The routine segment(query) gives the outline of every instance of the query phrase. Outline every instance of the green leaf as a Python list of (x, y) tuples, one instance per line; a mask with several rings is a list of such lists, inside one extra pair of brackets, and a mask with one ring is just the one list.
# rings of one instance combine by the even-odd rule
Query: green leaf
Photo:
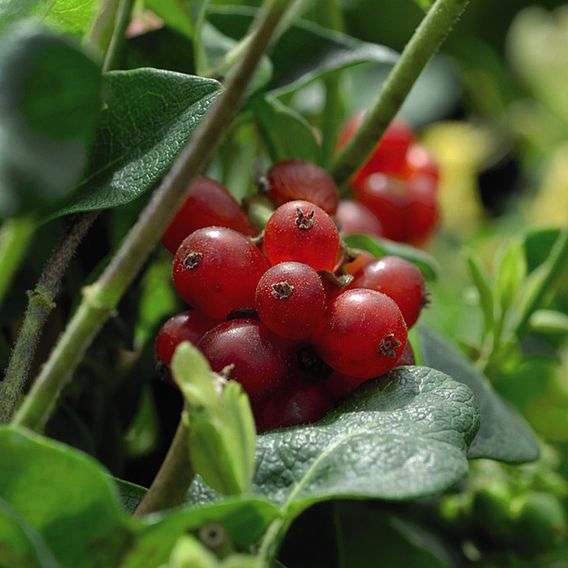
[(426, 12), (430, 9), (434, 2), (434, 0), (415, 0), (416, 4), (423, 10)]
[[(475, 435), (478, 427), (478, 410), (472, 391), (440, 372), (425, 367), (401, 367), (394, 370), (384, 379), (368, 382), (359, 389), (338, 409), (317, 424), (274, 431), (258, 437), (257, 446), (257, 468), (254, 481), (255, 492), (282, 506), (287, 516), (291, 518), (315, 502), (337, 498), (377, 498), (389, 500), (413, 499), (445, 490), (464, 477), (468, 469), (466, 454), (468, 445)], [(212, 499), (199, 483), (195, 483), (191, 493), (194, 500)]]
[(471, 278), (478, 292), (480, 304), (484, 317), (485, 333), (493, 329), (495, 321), (495, 302), (491, 286), (487, 277), (476, 256), (471, 252), (466, 256), (467, 265)]
[(101, 104), (100, 92), (101, 80), (97, 65), (68, 40), (33, 24), (26, 23), (15, 27), (2, 40), (0, 47), (0, 186), (0, 216), (10, 216), (52, 205), (71, 194), (84, 171), (95, 132)]
[(167, 568), (189, 568), (193, 567), (206, 568), (219, 568), (220, 565), (217, 560), (217, 557), (196, 538), (188, 535), (183, 535), (178, 541), (173, 548)]
[(58, 565), (39, 534), (11, 509), (4, 501), (0, 498), (0, 566), (26, 568), (54, 568)]
[(539, 458), (539, 442), (530, 427), (519, 413), (497, 394), (487, 379), (476, 370), (468, 359), (450, 342), (433, 330), (425, 326), (420, 326), (419, 331), (420, 351), (424, 364), (446, 373), (471, 388), (478, 399), (481, 418), (479, 432), (469, 448), (468, 458), (486, 458), (511, 463), (531, 462)]
[(197, 532), (200, 528), (210, 523), (219, 523), (227, 532), (232, 544), (236, 549), (246, 551), (260, 540), (271, 522), (280, 516), (280, 510), (274, 505), (265, 500), (254, 497), (233, 497), (216, 503), (173, 511), (165, 515), (155, 515), (145, 520), (146, 526), (138, 534), (137, 540), (123, 561), (122, 568), (152, 568), (163, 565), (167, 560), (173, 547), (178, 539), (185, 534)]
[(104, 209), (129, 203), (153, 188), (169, 170), (173, 162), (192, 135), (219, 93), (220, 84), (214, 80), (154, 69), (138, 69), (130, 71), (119, 71), (108, 73), (105, 79), (106, 104), (95, 144), (94, 156), (88, 173), (80, 184), (78, 193), (70, 204), (57, 212), (56, 216), (83, 211)]
[(311, 126), (300, 114), (271, 97), (256, 97), (253, 102), (252, 107), (257, 124), (273, 162), (289, 159), (301, 159), (316, 163), (320, 162), (321, 151)]
[(116, 483), (118, 490), (121, 503), (125, 510), (130, 513), (134, 513), (139, 504), (142, 500), (147, 492), (147, 489), (143, 487), (118, 478), (114, 478), (114, 482)]
[(501, 311), (504, 315), (512, 305), (518, 294), (527, 273), (527, 266), (523, 240), (519, 238), (513, 238), (507, 244), (498, 258), (496, 265), (496, 271), (495, 286), (497, 298), (501, 307)]
[(343, 239), (349, 247), (365, 250), (378, 257), (388, 255), (398, 256), (407, 260), (415, 264), (421, 271), (426, 280), (433, 281), (437, 279), (440, 268), (437, 262), (432, 256), (425, 252), (408, 245), (363, 234), (352, 234)]
[[(383, 46), (360, 41), (342, 33), (333, 31), (305, 21), (298, 21), (285, 31), (273, 47), (270, 55), (273, 66), (273, 76), (268, 88), (274, 94), (279, 95), (297, 90), (308, 83), (329, 73), (363, 63), (372, 62), (392, 66), (398, 57), (395, 52)], [(226, 35), (239, 39), (245, 35), (251, 23), (255, 13), (254, 9), (233, 6), (226, 8), (216, 8), (209, 11), (209, 21)]]
[(560, 228), (548, 228), (544, 229), (535, 229), (527, 232), (525, 239), (525, 247), (527, 270), (529, 273), (533, 271), (539, 266), (546, 261), (560, 234)]
[(191, 6), (192, 2), (189, 0), (144, 0), (145, 6), (151, 10), (163, 20), (167, 25), (190, 38), (194, 38), (194, 24), (191, 15)]
[(538, 333), (551, 334), (568, 334), (568, 315), (559, 311), (551, 310), (536, 310), (531, 316), (529, 322), (530, 330)]
[(76, 450), (23, 430), (4, 427), (0, 429), (0, 453), (3, 462), (0, 471), (0, 496), (18, 516), (39, 533), (59, 563), (64, 566), (96, 567), (117, 565), (132, 537), (132, 524), (120, 505), (115, 487), (111, 479), (96, 461)]
[(0, 35), (10, 25), (27, 18), (35, 16), (43, 22), (60, 30), (78, 36), (82, 36), (90, 29), (97, 10), (98, 0), (3, 0), (0, 4)]

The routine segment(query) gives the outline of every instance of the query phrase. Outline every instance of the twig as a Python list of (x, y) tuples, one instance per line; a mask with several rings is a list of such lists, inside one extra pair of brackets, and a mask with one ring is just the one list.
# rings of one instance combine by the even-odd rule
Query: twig
[(72, 374), (82, 359), (86, 350), (104, 323), (113, 312), (119, 301), (158, 241), (164, 229), (183, 200), (186, 188), (197, 176), (217, 146), (226, 127), (237, 110), (258, 63), (266, 49), (281, 18), (289, 5), (293, 3), (288, 0), (272, 0), (255, 21), (256, 31), (246, 53), (228, 80), (226, 88), (187, 146), (182, 152), (144, 210), (110, 264), (96, 283), (84, 289), (84, 299), (73, 317), (16, 415), (13, 423), (33, 429), (42, 429), (61, 391), (69, 381)]

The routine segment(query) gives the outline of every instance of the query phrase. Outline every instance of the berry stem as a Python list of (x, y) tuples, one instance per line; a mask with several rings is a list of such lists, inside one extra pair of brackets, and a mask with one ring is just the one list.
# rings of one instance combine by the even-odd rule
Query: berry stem
[(29, 394), (15, 416), (13, 423), (33, 429), (42, 429), (54, 406), (57, 398), (70, 379), (87, 349), (102, 326), (113, 312), (121, 298), (159, 240), (165, 228), (183, 201), (186, 189), (197, 176), (216, 148), (227, 125), (237, 110), (258, 63), (270, 42), (276, 27), (291, 3), (287, 0), (271, 0), (255, 21), (255, 31), (246, 53), (227, 81), (225, 90), (176, 161), (114, 257), (97, 282), (85, 289), (82, 302), (39, 375)]
[[(0, 424), (8, 423), (11, 419), (27, 384), (32, 363), (45, 324), (53, 308), (61, 286), (62, 279), (72, 258), (81, 242), (100, 214), (99, 212), (91, 212), (77, 215), (72, 225), (58, 247), (48, 260), (34, 289), (28, 292), (28, 304), (23, 323), (12, 351), (4, 379), (0, 384)], [(116, 65), (133, 6), (133, 0), (120, 0), (115, 16), (113, 32), (104, 60), (102, 73), (112, 70)], [(2, 296), (0, 288), (0, 300)]]
[(188, 490), (194, 477), (194, 473), (190, 462), (188, 440), (188, 430), (181, 417), (177, 429), (165, 459), (145, 496), (138, 506), (134, 514), (138, 517), (159, 511), (175, 507), (183, 503)]
[(468, 5), (470, 0), (436, 0), (407, 44), (396, 64), (387, 78), (374, 103), (366, 114), (363, 122), (355, 134), (335, 159), (330, 172), (339, 186), (345, 184), (371, 154), (377, 142), (401, 107), (422, 70), (443, 42)]

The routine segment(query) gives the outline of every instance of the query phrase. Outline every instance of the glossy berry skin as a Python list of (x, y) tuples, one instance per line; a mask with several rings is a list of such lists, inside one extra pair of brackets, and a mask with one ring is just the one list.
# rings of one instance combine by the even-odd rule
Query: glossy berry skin
[(229, 378), (238, 381), (250, 397), (260, 398), (285, 386), (294, 361), (294, 356), (288, 342), (276, 336), (265, 327), (260, 321), (253, 319), (236, 319), (222, 323), (205, 334), (200, 341), (198, 346), (206, 357), (214, 371), (220, 372), (229, 365), (234, 365), (229, 374)]
[(362, 379), (369, 379), (386, 373), (396, 365), (406, 347), (407, 339), (407, 328), (400, 310), (394, 301), (384, 294), (373, 290), (361, 289), (353, 289), (340, 294), (330, 306), (322, 324), (313, 338), (314, 347), (322, 359), (335, 370), (346, 375)]
[(423, 175), (429, 177), (438, 183), (440, 178), (440, 173), (438, 165), (432, 154), (423, 146), (419, 144), (412, 144), (408, 150), (405, 161), (404, 176), (406, 179), (416, 175)]
[(341, 233), (345, 235), (360, 233), (373, 235), (378, 237), (382, 236), (382, 227), (380, 222), (376, 216), (364, 204), (350, 200), (342, 200), (339, 204), (336, 215), (336, 219), (339, 225)]
[(295, 261), (311, 266), (315, 271), (326, 270), (333, 270), (338, 256), (340, 242), (338, 230), (332, 219), (319, 207), (306, 201), (292, 201), (281, 206), (272, 214), (265, 228), (264, 243), (264, 249), (268, 258), (273, 265), (289, 261)]
[(368, 177), (356, 193), (357, 199), (371, 211), (378, 219), (382, 227), (382, 234), (385, 238), (401, 242), (406, 241), (408, 233), (406, 217), (407, 213), (408, 199), (403, 184), (397, 180), (380, 173), (374, 173)]
[(258, 432), (264, 432), (280, 428), (284, 428), (302, 424), (317, 422), (327, 414), (333, 406), (322, 382), (308, 385), (302, 385), (288, 392), (278, 393), (270, 399), (254, 405), (254, 411)]
[(267, 173), (268, 189), (270, 198), (279, 206), (290, 201), (304, 200), (316, 205), (331, 215), (336, 212), (339, 201), (339, 192), (337, 186), (329, 174), (317, 165), (301, 160), (286, 160), (274, 164)]
[(169, 225), (162, 237), (162, 244), (174, 255), (184, 238), (198, 229), (211, 226), (227, 227), (248, 236), (254, 235), (255, 231), (245, 214), (237, 202), (225, 187), (214, 180), (204, 177), (198, 177), (189, 189), (186, 199)]
[(408, 201), (406, 222), (407, 224), (407, 242), (416, 246), (420, 246), (427, 242), (439, 225), (440, 217), (440, 211), (436, 191), (436, 182), (427, 176), (413, 176), (406, 181), (406, 192)]
[[(352, 181), (353, 187), (360, 188), (368, 176), (374, 173), (379, 172), (402, 178), (405, 167), (407, 151), (414, 140), (413, 130), (403, 121), (396, 118), (387, 129), (382, 137), (378, 142), (368, 160), (357, 172)], [(339, 143), (339, 149), (350, 140), (358, 129), (363, 121), (365, 113), (363, 112), (354, 116), (345, 126), (340, 136)]]
[(209, 317), (194, 308), (180, 313), (168, 319), (161, 328), (156, 338), (155, 345), (156, 359), (169, 366), (176, 348), (181, 342), (188, 341), (194, 345), (197, 345), (201, 337), (208, 331), (217, 325), (219, 321)]
[(210, 317), (222, 319), (235, 309), (254, 308), (254, 300), (256, 287), (260, 278), (269, 267), (269, 263), (257, 247), (241, 234), (228, 228), (208, 227), (196, 231), (186, 238), (176, 253), (173, 263), (173, 282), (180, 296), (188, 303), (198, 308)]
[(256, 306), (260, 319), (271, 331), (285, 338), (294, 339), (308, 338), (323, 316), (326, 306), (326, 297), (320, 277), (316, 271), (307, 265), (295, 262), (285, 262), (272, 267), (261, 277), (256, 289)]
[(381, 292), (394, 300), (400, 309), (405, 320), (407, 327), (411, 328), (417, 320), (424, 304), (425, 286), (423, 277), (419, 269), (413, 264), (399, 257), (393, 256), (385, 256), (370, 262), (354, 275), (354, 279), (350, 285), (350, 289), (363, 288)]

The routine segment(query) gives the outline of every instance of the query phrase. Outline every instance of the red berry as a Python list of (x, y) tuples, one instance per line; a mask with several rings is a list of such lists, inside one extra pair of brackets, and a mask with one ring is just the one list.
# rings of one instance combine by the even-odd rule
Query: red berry
[(319, 207), (306, 201), (293, 201), (284, 204), (277, 209), (270, 218), (265, 228), (264, 247), (267, 257), (273, 265), (288, 261), (296, 261), (311, 266), (315, 271), (326, 270), (333, 270), (339, 251), (340, 241), (338, 231), (332, 219)]
[(208, 227), (196, 231), (186, 238), (176, 253), (173, 263), (173, 278), (175, 287), (182, 298), (188, 303), (197, 307), (211, 317), (224, 318), (232, 311), (241, 308), (254, 308), (254, 299), (256, 287), (260, 278), (269, 267), (269, 263), (257, 247), (241, 234), (228, 228)]
[(329, 377), (325, 382), (325, 386), (329, 394), (333, 400), (338, 400), (344, 398), (353, 391), (365, 381), (359, 378), (349, 376), (335, 371)]
[(393, 256), (385, 256), (369, 263), (356, 273), (350, 288), (362, 288), (374, 290), (385, 294), (394, 300), (402, 313), (408, 328), (412, 327), (417, 320), (424, 304), (425, 286), (423, 277), (419, 269), (413, 264), (399, 257)]
[(438, 165), (436, 161), (430, 152), (426, 148), (419, 144), (413, 144), (410, 147), (406, 155), (405, 171), (404, 175), (405, 179), (415, 175), (424, 175), (433, 179), (434, 181), (439, 182), (440, 177), (440, 173)]
[(344, 271), (349, 275), (353, 275), (371, 261), (376, 258), (370, 253), (366, 251), (362, 250), (353, 249), (353, 252), (357, 253), (354, 259), (349, 262), (346, 262), (343, 266)]
[(184, 238), (198, 229), (211, 226), (227, 227), (249, 236), (255, 234), (254, 229), (238, 203), (224, 186), (213, 180), (205, 177), (198, 177), (189, 188), (186, 199), (178, 211), (163, 235), (162, 240), (163, 245), (174, 254)]
[(216, 326), (219, 322), (194, 309), (190, 309), (174, 316), (167, 320), (161, 328), (156, 338), (155, 347), (156, 356), (157, 360), (169, 366), (174, 353), (177, 346), (184, 341), (188, 341), (194, 345), (196, 345), (204, 333)]
[(407, 225), (406, 214), (408, 199), (400, 182), (381, 173), (374, 173), (367, 178), (361, 188), (357, 190), (357, 199), (371, 211), (378, 219), (382, 227), (382, 235), (388, 239), (404, 242), (407, 237)]
[(326, 307), (326, 299), (324, 290), (320, 277), (316, 271), (307, 265), (295, 262), (285, 262), (272, 267), (261, 278), (256, 289), (256, 307), (259, 315), (264, 324), (272, 331), (285, 338), (298, 339), (309, 337), (314, 329), (321, 319)]
[(278, 206), (293, 200), (304, 200), (316, 205), (331, 215), (336, 212), (339, 200), (339, 192), (335, 183), (329, 174), (317, 165), (301, 160), (289, 160), (275, 163), (267, 173), (269, 195)]
[(282, 428), (319, 421), (328, 413), (332, 405), (322, 383), (309, 385), (301, 386), (286, 393), (278, 393), (268, 400), (255, 404), (254, 409), (258, 432), (264, 432), (278, 428)]
[(407, 215), (407, 225), (408, 229), (407, 242), (419, 246), (424, 244), (431, 236), (439, 224), (440, 217), (440, 213), (436, 191), (436, 182), (431, 178), (424, 176), (413, 176), (407, 180), (406, 187), (406, 191), (408, 200)]
[(213, 370), (219, 373), (230, 365), (234, 365), (229, 370), (229, 378), (238, 381), (250, 397), (261, 397), (286, 385), (293, 363), (294, 356), (289, 343), (277, 337), (260, 322), (253, 319), (236, 319), (222, 323), (205, 334), (199, 343), (199, 347), (208, 360)]
[[(378, 172), (396, 176), (403, 176), (406, 160), (407, 151), (414, 140), (413, 130), (403, 121), (396, 118), (387, 129), (382, 137), (378, 142), (369, 158), (356, 174), (352, 182), (355, 187), (360, 188), (369, 175)], [(340, 148), (348, 142), (359, 128), (364, 118), (365, 113), (363, 112), (354, 116), (345, 126), (341, 134), (338, 146)]]
[(368, 234), (378, 236), (382, 236), (382, 229), (381, 224), (376, 216), (366, 207), (361, 203), (349, 200), (342, 200), (339, 204), (336, 215), (337, 220), (342, 234), (347, 235), (358, 233)]
[(384, 374), (394, 367), (404, 351), (407, 340), (407, 328), (400, 310), (394, 301), (384, 294), (373, 290), (361, 289), (353, 289), (340, 294), (328, 309), (327, 315), (313, 338), (315, 350), (327, 364), (340, 373), (363, 379), (367, 379)]

